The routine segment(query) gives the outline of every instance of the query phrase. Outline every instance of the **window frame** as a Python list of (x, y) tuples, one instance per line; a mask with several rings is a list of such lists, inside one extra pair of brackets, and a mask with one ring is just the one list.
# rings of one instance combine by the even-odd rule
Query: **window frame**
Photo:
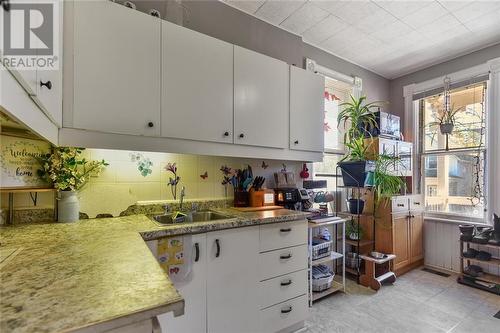
[[(493, 184), (500, 182), (500, 173), (494, 171), (500, 169), (500, 151), (489, 149), (486, 163), (484, 192), (486, 209), (483, 219), (477, 219), (462, 215), (451, 213), (424, 212), (424, 218), (433, 220), (452, 223), (475, 223), (492, 225), (493, 221), (492, 217), (494, 212), (500, 212), (500, 189), (496, 188)], [(461, 82), (480, 75), (489, 75), (487, 83), (486, 110), (500, 110), (500, 58), (496, 58), (479, 65), (446, 75), (451, 78), (452, 82)], [(415, 112), (413, 95), (424, 91), (442, 87), (445, 75), (421, 82), (403, 86), (404, 114), (404, 134), (407, 139), (418, 143), (420, 134), (419, 112)], [(414, 179), (412, 193), (425, 194), (425, 187), (421, 187), (421, 180), (424, 168), (420, 144), (415, 146)], [(486, 124), (490, 127), (500, 123), (500, 112), (486, 112)], [(493, 147), (490, 143), (500, 142), (500, 131), (489, 130), (486, 136), (486, 146)]]

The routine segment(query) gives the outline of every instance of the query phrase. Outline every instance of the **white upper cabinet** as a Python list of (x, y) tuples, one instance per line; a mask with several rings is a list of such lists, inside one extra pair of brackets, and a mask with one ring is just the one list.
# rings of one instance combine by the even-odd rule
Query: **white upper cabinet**
[(288, 147), (289, 100), (288, 65), (281, 61), (234, 45), (234, 143), (239, 144), (280, 148)]
[(325, 86), (324, 77), (290, 65), (290, 149), (320, 152), (324, 151), (324, 92)]
[(161, 135), (167, 137), (205, 141), (233, 143), (233, 45), (186, 28), (164, 21), (162, 25), (162, 88)]
[(73, 127), (115, 133), (154, 136), (160, 134), (160, 74), (161, 20), (110, 1), (74, 1), (74, 20), (73, 121)]

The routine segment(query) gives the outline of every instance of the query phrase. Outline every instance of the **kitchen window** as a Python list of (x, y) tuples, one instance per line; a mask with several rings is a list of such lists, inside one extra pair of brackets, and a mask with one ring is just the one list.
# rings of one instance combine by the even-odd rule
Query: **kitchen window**
[(313, 163), (313, 180), (327, 180), (327, 191), (336, 191), (336, 172), (337, 164), (343, 156), (344, 152), (343, 134), (344, 132), (342, 128), (337, 128), (337, 117), (340, 111), (340, 104), (348, 100), (353, 93), (353, 85), (337, 80), (325, 76), (325, 93), (324, 91), (325, 105), (324, 136), (325, 148), (325, 154), (322, 162)]
[(439, 122), (445, 108), (444, 88), (430, 92), (420, 93), (417, 99), (414, 95), (414, 105), (419, 114), (420, 142), (421, 186), (424, 190), (426, 211), (435, 214), (445, 214), (482, 220), (485, 216), (486, 204), (486, 196), (485, 175), (487, 152), (486, 140), (487, 122), (486, 96), (487, 90), (487, 77), (483, 77), (450, 86), (449, 93), (450, 99), (449, 106), (450, 110), (457, 110), (454, 127), (451, 134), (445, 135), (441, 133)]

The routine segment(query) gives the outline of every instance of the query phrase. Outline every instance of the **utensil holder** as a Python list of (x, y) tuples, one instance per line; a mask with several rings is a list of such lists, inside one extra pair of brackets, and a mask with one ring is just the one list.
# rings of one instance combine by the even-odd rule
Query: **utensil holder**
[(265, 191), (261, 190), (257, 190), (257, 191), (252, 188), (249, 192), (249, 206), (252, 207), (262, 207), (264, 204), (264, 197)]
[(249, 192), (236, 190), (234, 193), (234, 207), (248, 207), (249, 201)]

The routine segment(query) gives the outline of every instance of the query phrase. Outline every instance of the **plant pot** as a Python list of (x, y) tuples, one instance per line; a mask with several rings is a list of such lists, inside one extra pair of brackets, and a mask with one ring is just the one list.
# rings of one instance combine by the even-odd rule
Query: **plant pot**
[(76, 191), (59, 191), (58, 196), (58, 222), (74, 222), (79, 220), (79, 216), (80, 206), (78, 197)]
[(442, 123), (444, 124), (440, 124), (440, 130), (441, 134), (445, 135), (446, 134), (451, 134), (454, 128), (454, 124), (452, 123)]
[(349, 212), (352, 214), (362, 214), (364, 207), (364, 200), (360, 199), (348, 199), (347, 201)]
[(357, 187), (373, 186), (373, 179), (372, 175), (375, 170), (375, 161), (344, 161), (338, 163), (338, 165), (342, 171), (342, 175), (344, 186)]
[(355, 232), (351, 232), (348, 236), (349, 239), (352, 240), (358, 240), (360, 239), (359, 234)]

